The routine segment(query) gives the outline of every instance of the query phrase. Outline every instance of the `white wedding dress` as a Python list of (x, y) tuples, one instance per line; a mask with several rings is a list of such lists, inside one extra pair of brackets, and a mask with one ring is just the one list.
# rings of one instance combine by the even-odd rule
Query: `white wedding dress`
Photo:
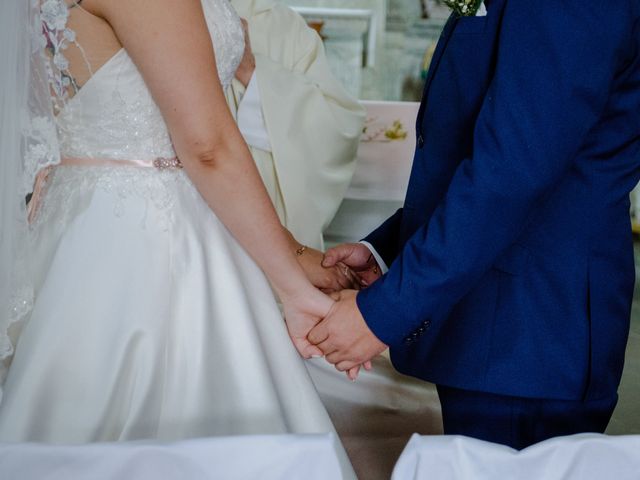
[[(0, 409), (0, 442), (32, 441), (58, 443), (76, 443), (146, 439), (173, 440), (216, 435), (333, 432), (333, 427), (302, 361), (289, 339), (279, 308), (265, 276), (206, 204), (182, 169), (144, 167), (143, 162), (176, 157), (166, 125), (139, 72), (125, 50), (120, 50), (88, 80), (57, 116), (57, 132), (63, 158), (100, 159), (96, 165), (61, 165), (51, 168), (31, 230), (36, 295), (33, 310), (20, 335), (5, 384)], [(212, 36), (222, 85), (229, 85), (243, 52), (243, 35), (238, 18), (225, 0), (202, 0)], [(354, 475), (339, 442), (337, 446), (346, 477)]]

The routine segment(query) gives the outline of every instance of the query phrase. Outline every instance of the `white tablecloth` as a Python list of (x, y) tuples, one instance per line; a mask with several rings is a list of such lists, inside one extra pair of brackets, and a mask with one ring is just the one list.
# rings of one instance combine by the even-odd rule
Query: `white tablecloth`
[(0, 445), (0, 479), (13, 480), (147, 480), (194, 480), (198, 479), (251, 480), (286, 480), (295, 479), (314, 480), (341, 479), (341, 474), (334, 448), (334, 439), (332, 435), (285, 435), (224, 437), (197, 439), (172, 443), (130, 442), (73, 446), (52, 446), (29, 444)]
[(640, 435), (626, 436), (610, 436), (595, 434), (581, 434), (565, 437), (559, 437), (539, 443), (521, 451), (517, 451), (508, 447), (461, 436), (439, 436), (429, 437), (413, 436), (403, 452), (394, 469), (392, 480), (432, 479), (445, 480), (508, 480), (640, 480)]

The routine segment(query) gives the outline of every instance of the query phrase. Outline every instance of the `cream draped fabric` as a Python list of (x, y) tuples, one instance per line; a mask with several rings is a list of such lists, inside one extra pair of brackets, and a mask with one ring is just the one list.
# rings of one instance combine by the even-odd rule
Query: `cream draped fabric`
[[(241, 17), (247, 19), (253, 51), (256, 61), (256, 75), (263, 113), (272, 148), (271, 153), (252, 147), (252, 153), (282, 221), (300, 242), (318, 248), (322, 247), (322, 231), (332, 219), (340, 204), (353, 174), (355, 157), (364, 119), (364, 111), (357, 101), (351, 98), (330, 72), (322, 42), (316, 32), (309, 28), (300, 16), (288, 8), (269, 0), (232, 0), (232, 4)], [(245, 88), (236, 79), (227, 94), (231, 109), (236, 114)]]

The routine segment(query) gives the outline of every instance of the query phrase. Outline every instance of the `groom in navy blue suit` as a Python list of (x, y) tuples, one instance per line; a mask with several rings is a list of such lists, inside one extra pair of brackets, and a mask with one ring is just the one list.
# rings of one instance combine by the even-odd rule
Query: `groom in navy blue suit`
[(371, 284), (364, 291), (344, 291), (330, 313), (308, 336), (340, 370), (351, 369), (389, 346), (393, 363), (399, 371), (438, 384), (446, 434), (463, 434), (520, 448), (553, 436), (604, 430), (615, 407), (627, 340), (634, 279), (634, 268), (628, 194), (640, 179), (640, 1), (634, 0), (487, 0), (487, 16), (451, 17), (443, 30), (429, 72), (416, 125), (417, 145), (405, 205), (361, 243), (338, 246), (325, 254), (326, 266), (343, 260)]

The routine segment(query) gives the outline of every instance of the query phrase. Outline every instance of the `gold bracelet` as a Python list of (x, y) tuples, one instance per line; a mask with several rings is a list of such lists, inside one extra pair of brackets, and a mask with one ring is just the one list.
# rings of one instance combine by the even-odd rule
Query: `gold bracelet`
[(295, 251), (296, 255), (297, 256), (301, 256), (307, 248), (307, 246), (306, 245), (302, 245)]

